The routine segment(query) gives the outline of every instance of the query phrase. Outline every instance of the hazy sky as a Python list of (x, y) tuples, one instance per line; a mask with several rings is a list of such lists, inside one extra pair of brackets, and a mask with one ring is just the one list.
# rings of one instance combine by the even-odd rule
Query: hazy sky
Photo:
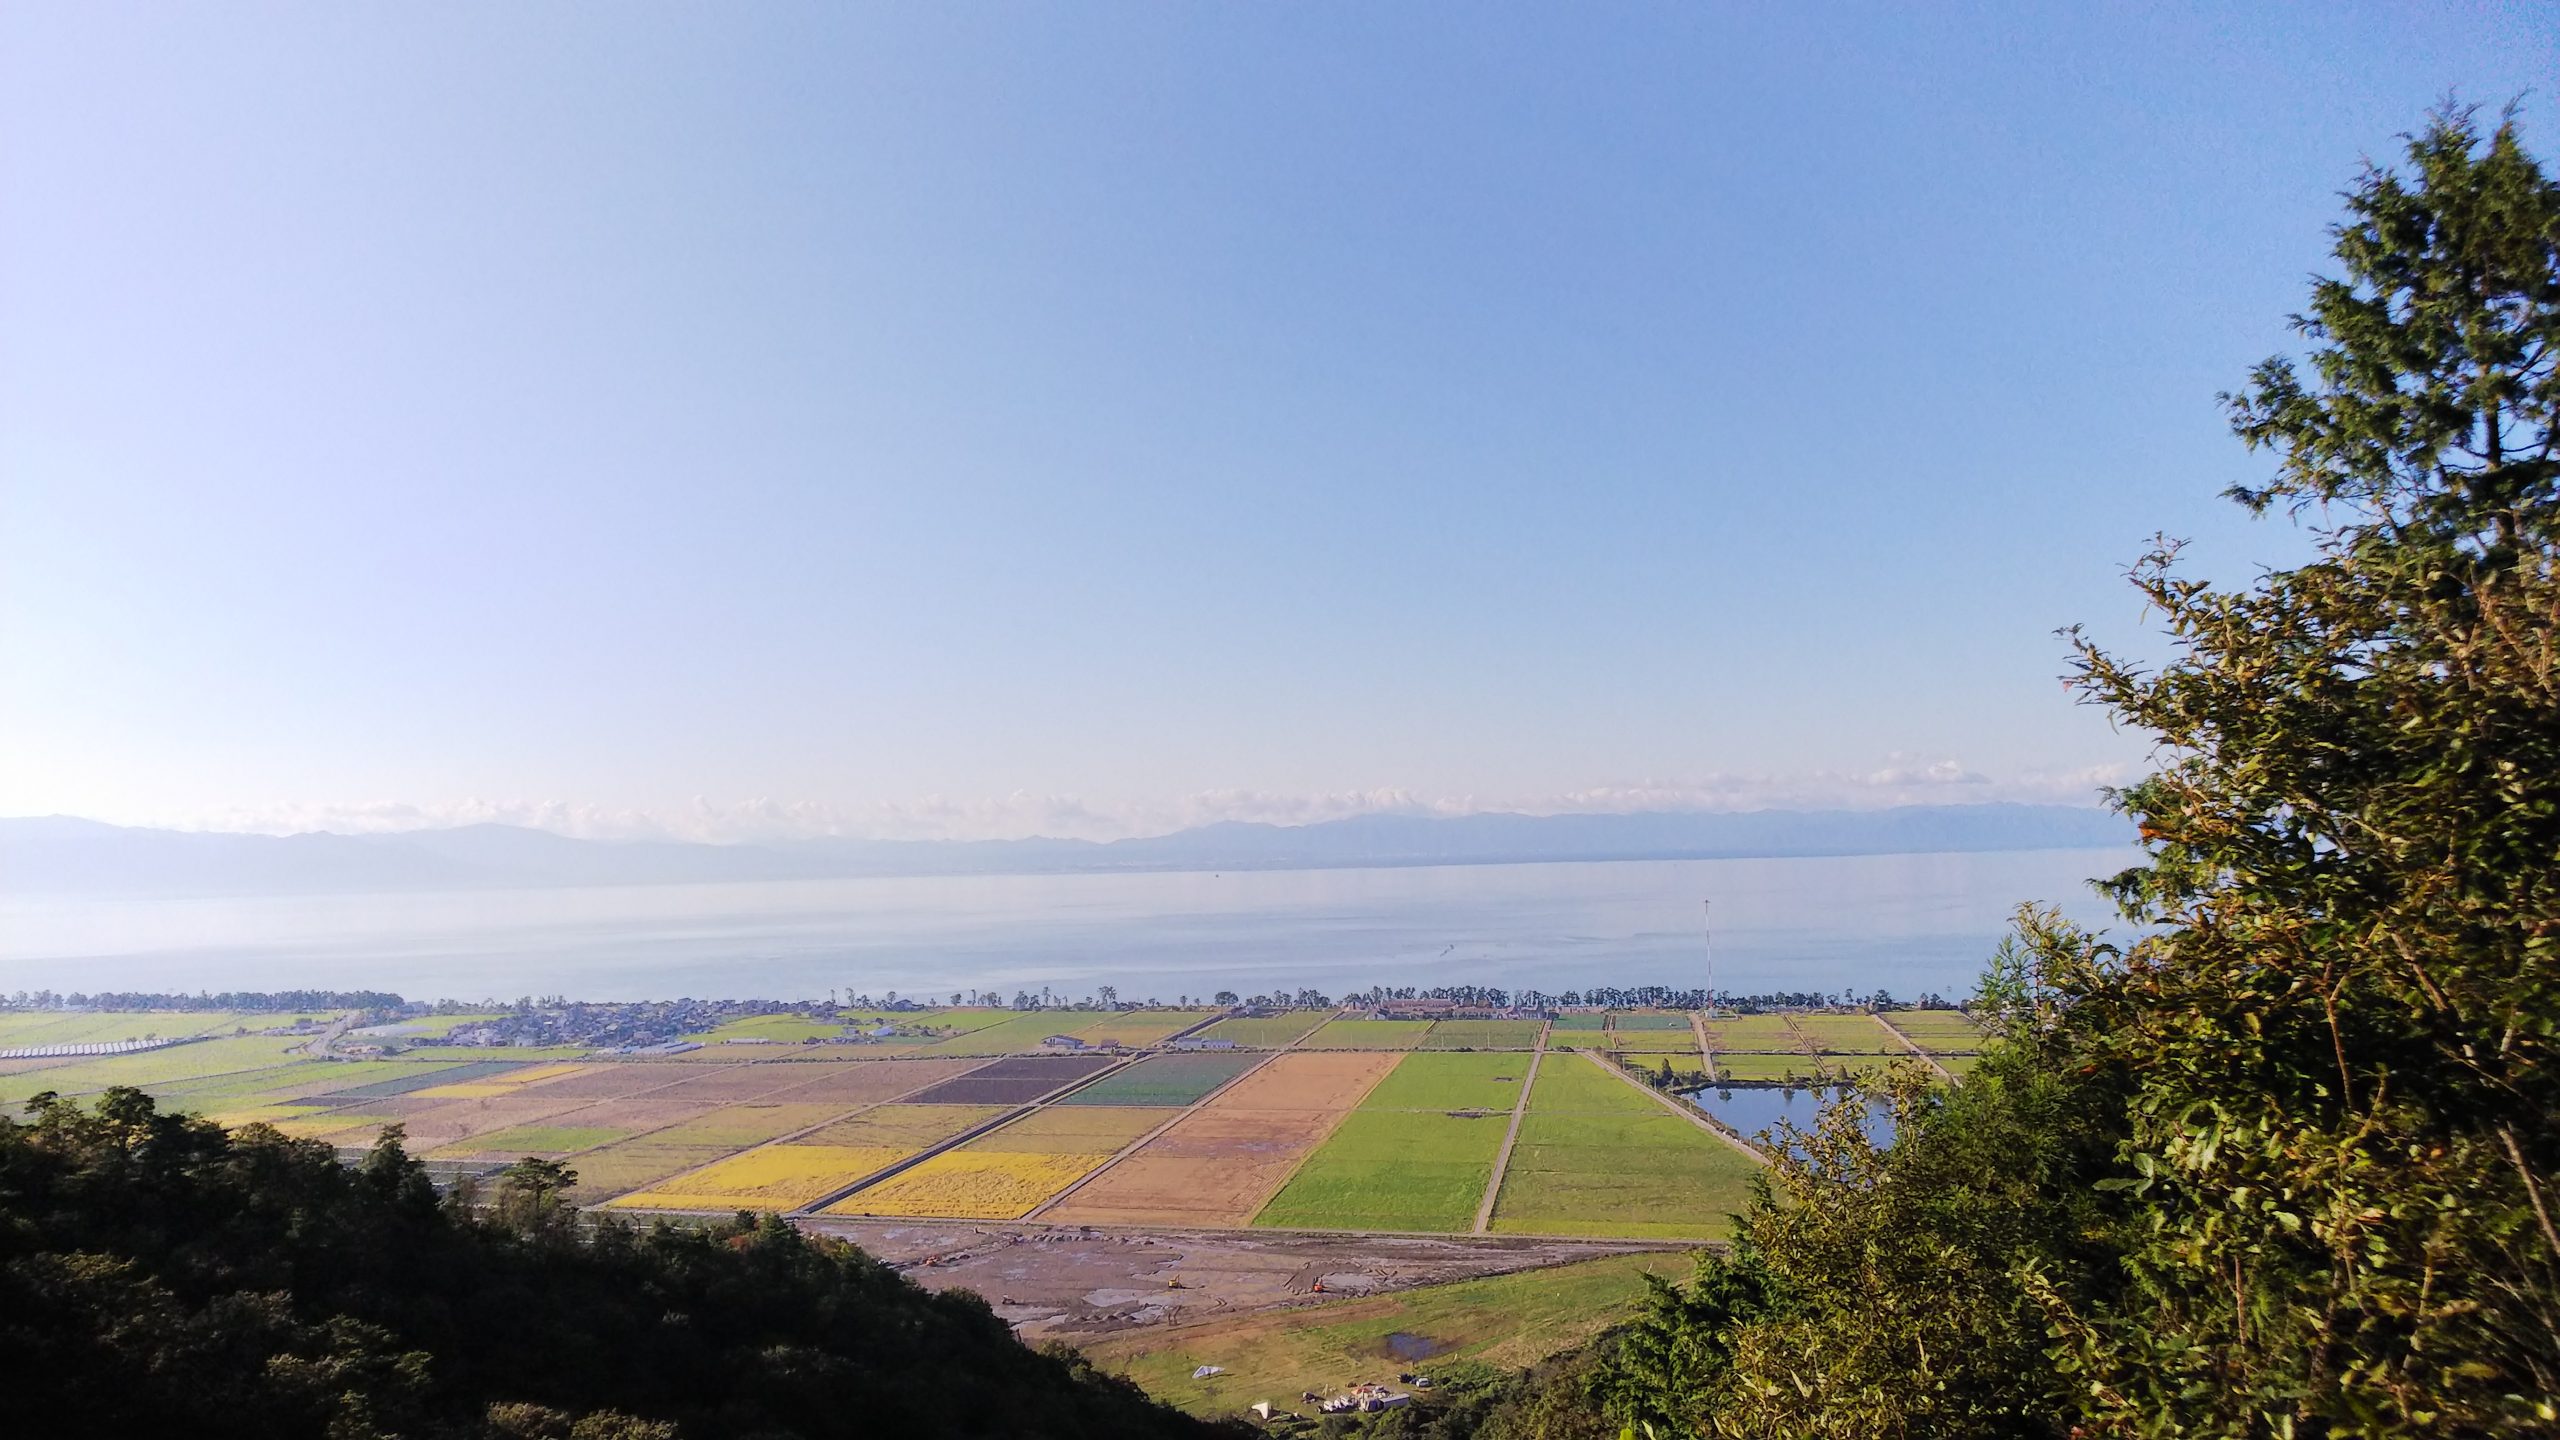
[[(2298, 543), (2214, 497), (2262, 468), (2227, 437), (2214, 396), (2286, 339), (2344, 183), (2448, 91), (2494, 104), (2560, 75), (2560, 28), (2545, 5), (2210, 6), (1273, 5), (153, 6), (0, 5), (0, 811), (281, 829), (510, 816), (594, 832), (1118, 833), (1222, 816), (1299, 819), (1382, 805), (1620, 807), (2081, 796), (2145, 754), (2061, 691), (2063, 623), (2146, 645), (2120, 570), (2155, 529), (2194, 537), (2203, 569), (2239, 577)], [(2560, 155), (2560, 93), (2526, 99), (2535, 148)]]

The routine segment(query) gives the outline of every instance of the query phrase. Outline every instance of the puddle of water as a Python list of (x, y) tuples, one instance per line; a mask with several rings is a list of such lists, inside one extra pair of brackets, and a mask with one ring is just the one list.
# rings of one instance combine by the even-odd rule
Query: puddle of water
[[(1755, 1140), (1783, 1119), (1802, 1129), (1812, 1129), (1818, 1111), (1834, 1097), (1834, 1089), (1808, 1087), (1796, 1089), (1763, 1088), (1707, 1089), (1689, 1094), (1687, 1099), (1731, 1129)], [(1865, 1127), (1871, 1142), (1889, 1145), (1894, 1132), (1890, 1116), (1883, 1103), (1870, 1100)]]
[(1389, 1333), (1384, 1339), (1385, 1349), (1392, 1358), (1411, 1361), (1425, 1359), (1449, 1349), (1447, 1344), (1416, 1333), (1399, 1331)]

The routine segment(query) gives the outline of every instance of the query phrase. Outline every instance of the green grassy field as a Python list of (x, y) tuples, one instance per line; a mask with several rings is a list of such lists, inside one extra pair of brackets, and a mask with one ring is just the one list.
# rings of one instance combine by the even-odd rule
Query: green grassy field
[(1420, 1048), (1438, 1050), (1481, 1049), (1526, 1051), (1534, 1048), (1544, 1025), (1536, 1020), (1486, 1020), (1453, 1019), (1437, 1022), (1422, 1039)]
[(1694, 1030), (1676, 1030), (1612, 1031), (1605, 1037), (1607, 1048), (1620, 1052), (1653, 1055), (1669, 1055), (1686, 1054), (1694, 1058), (1702, 1054)]
[[(1332, 1393), (1351, 1380), (1388, 1380), (1420, 1363), (1427, 1370), (1467, 1362), (1518, 1369), (1584, 1342), (1632, 1313), (1645, 1294), (1645, 1274), (1685, 1277), (1691, 1264), (1683, 1253), (1656, 1253), (1612, 1257), (1303, 1308), (1124, 1333), (1082, 1343), (1081, 1350), (1102, 1369), (1125, 1375), (1156, 1397), (1203, 1417), (1233, 1416), (1260, 1399), (1292, 1409), (1305, 1390)], [(1417, 1336), (1440, 1348), (1426, 1363), (1397, 1359), (1387, 1343), (1390, 1335)], [(1193, 1381), (1194, 1369), (1215, 1365), (1227, 1373)]]
[(681, 1037), (698, 1043), (715, 1044), (735, 1040), (759, 1040), (784, 1044), (794, 1044), (813, 1039), (823, 1040), (841, 1036), (845, 1030), (843, 1022), (835, 1020), (817, 1021), (796, 1014), (782, 1013), (746, 1017), (725, 1022), (711, 1030)]
[(1908, 1054), (1908, 1050), (1867, 1015), (1799, 1015), (1794, 1018), (1797, 1029), (1812, 1038), (1820, 1051), (1827, 1054), (1853, 1055), (1872, 1054)]
[(1755, 1162), (1583, 1056), (1551, 1055), (1542, 1067), (1494, 1212), (1492, 1229), (1498, 1233), (1625, 1236), (1639, 1238), (1722, 1238), (1747, 1199)]
[(1954, 1076), (1960, 1079), (1971, 1073), (1980, 1063), (1979, 1056), (1955, 1054), (1936, 1056), (1938, 1064)]
[(1801, 1054), (1789, 1055), (1720, 1052), (1713, 1057), (1718, 1078), (1742, 1081), (1784, 1081), (1792, 1079), (1811, 1082), (1821, 1077), (1823, 1062), (1815, 1057)]
[(1272, 1048), (1288, 1046), (1306, 1035), (1333, 1012), (1306, 1008), (1266, 1017), (1236, 1017), (1219, 1020), (1203, 1031), (1203, 1037), (1227, 1040), (1245, 1046)]
[(1507, 1112), (1464, 1118), (1435, 1111), (1363, 1110), (1353, 1112), (1302, 1165), (1254, 1220), (1260, 1227), (1459, 1232), (1471, 1228), (1509, 1121)]
[(1552, 1020), (1551, 1029), (1557, 1031), (1598, 1031), (1606, 1028), (1607, 1017), (1604, 1013), (1593, 1012), (1561, 1015)]
[(1925, 1050), (1963, 1053), (1977, 1050), (1984, 1039), (1982, 1029), (1961, 1012), (1949, 1010), (1892, 1011), (1886, 1018)]
[(941, 1041), (917, 1045), (896, 1053), (920, 1056), (962, 1055), (996, 1055), (1039, 1050), (1041, 1041), (1050, 1035), (1071, 1034), (1101, 1018), (1093, 1012), (1017, 1013)]
[(285, 1025), (297, 1017), (290, 1015), (256, 1015), (226, 1012), (166, 1011), (0, 1011), (0, 1048), (29, 1046), (102, 1043), (153, 1037), (162, 1039), (227, 1034), (237, 1029), (261, 1029)]
[(1431, 1021), (1397, 1020), (1337, 1019), (1327, 1023), (1304, 1042), (1307, 1049), (1396, 1050), (1410, 1049), (1418, 1045), (1432, 1026)]
[(1755, 1014), (1723, 1017), (1709, 1020), (1706, 1026), (1711, 1049), (1720, 1052), (1726, 1050), (1764, 1052), (1802, 1051), (1803, 1045), (1783, 1014)]
[(68, 1096), (91, 1094), (117, 1084), (149, 1089), (222, 1075), (274, 1068), (286, 1060), (288, 1051), (303, 1042), (295, 1038), (251, 1036), (210, 1039), (136, 1054), (83, 1060), (0, 1076), (0, 1102), (13, 1106), (38, 1092), (51, 1091)]
[(1231, 1052), (1155, 1054), (1065, 1097), (1059, 1104), (1073, 1106), (1179, 1106), (1191, 1104), (1265, 1058), (1259, 1054)]
[(1635, 1011), (1631, 1012), (1613, 1012), (1610, 1017), (1612, 1030), (1622, 1032), (1665, 1031), (1688, 1031), (1692, 1029), (1689, 1017), (1684, 1013)]
[(1207, 1018), (1208, 1011), (1170, 1009), (1137, 1011), (1111, 1016), (1072, 1033), (1089, 1043), (1141, 1047), (1153, 1044)]
[(1508, 1113), (1515, 1106), (1532, 1057), (1524, 1053), (1445, 1053), (1420, 1052), (1407, 1056), (1361, 1101), (1361, 1110), (1411, 1109), (1440, 1111), (1478, 1109)]

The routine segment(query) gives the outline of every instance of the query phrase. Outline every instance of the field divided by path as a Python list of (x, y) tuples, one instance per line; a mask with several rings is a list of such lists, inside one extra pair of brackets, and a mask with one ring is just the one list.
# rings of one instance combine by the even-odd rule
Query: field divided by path
[(1237, 1226), (1249, 1223), (1275, 1191), (1400, 1058), (1393, 1054), (1292, 1052), (1275, 1057), (1094, 1178), (1043, 1217), (1062, 1224), (1204, 1225)]
[(1463, 1232), (1473, 1225), (1533, 1056), (1527, 1052), (1419, 1052), (1406, 1056), (1303, 1163), (1255, 1218), (1256, 1225), (1283, 1228)]
[(1743, 1208), (1756, 1167), (1752, 1161), (1585, 1056), (1551, 1051), (1544, 1059), (1492, 1214), (1491, 1233), (1716, 1239), (1729, 1233), (1732, 1215)]

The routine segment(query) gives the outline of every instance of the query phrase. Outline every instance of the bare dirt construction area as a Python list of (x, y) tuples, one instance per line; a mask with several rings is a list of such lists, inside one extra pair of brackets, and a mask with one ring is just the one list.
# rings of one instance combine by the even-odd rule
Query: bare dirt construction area
[(1449, 1238), (1274, 1235), (1228, 1231), (1113, 1232), (1082, 1228), (824, 1219), (796, 1221), (812, 1231), (850, 1239), (927, 1288), (977, 1291), (1027, 1339), (1085, 1339), (1153, 1327), (1211, 1320), (1665, 1247), (1644, 1244)]

